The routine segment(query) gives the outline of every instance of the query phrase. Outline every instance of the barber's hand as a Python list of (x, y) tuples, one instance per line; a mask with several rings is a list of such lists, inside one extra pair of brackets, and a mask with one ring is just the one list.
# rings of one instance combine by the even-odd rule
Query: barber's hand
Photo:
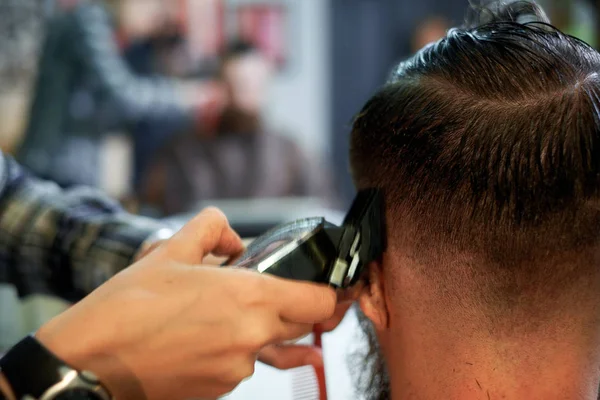
[(359, 298), (365, 287), (365, 282), (361, 280), (352, 287), (350, 288), (338, 291), (338, 302), (333, 316), (328, 320), (317, 325), (321, 332), (329, 332), (337, 328), (344, 318), (347, 312), (351, 307)]
[[(279, 369), (288, 369), (295, 368), (307, 365), (320, 366), (324, 365), (321, 350), (313, 346), (306, 345), (286, 344), (274, 344), (264, 348), (259, 354), (259, 360), (264, 363)], [(330, 332), (337, 328), (356, 299), (353, 295), (356, 291), (353, 288), (352, 293), (338, 293), (338, 303), (332, 316), (327, 320), (314, 326), (321, 332)]]
[(222, 83), (215, 81), (203, 81), (191, 80), (189, 81), (182, 81), (179, 86), (179, 91), (184, 101), (188, 106), (201, 109), (207, 106), (221, 106), (227, 103), (227, 97), (226, 90)]
[(181, 86), (180, 91), (182, 93), (184, 101), (191, 109), (195, 116), (195, 126), (202, 128), (202, 131), (213, 132), (216, 128), (221, 115), (228, 102), (227, 93), (223, 84), (215, 81), (206, 81), (204, 82), (189, 82)]
[(40, 329), (36, 336), (56, 355), (75, 367), (95, 372), (118, 400), (180, 400), (192, 398), (215, 398), (230, 391), (253, 372), (258, 353), (266, 346), (296, 338), (311, 331), (314, 324), (328, 319), (334, 314), (337, 296), (329, 287), (288, 281), (239, 269), (197, 266), (208, 253), (230, 257), (243, 250), (242, 243), (219, 211), (212, 209), (203, 212), (174, 236), (131, 267), (120, 273), (85, 299)]
[(165, 241), (171, 238), (175, 232), (171, 229), (167, 228), (163, 228), (155, 232), (143, 242), (137, 253), (134, 258), (135, 263), (140, 260), (162, 245)]

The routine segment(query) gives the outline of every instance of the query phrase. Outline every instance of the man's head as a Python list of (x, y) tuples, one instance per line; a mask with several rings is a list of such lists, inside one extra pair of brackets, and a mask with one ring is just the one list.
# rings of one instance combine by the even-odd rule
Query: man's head
[[(600, 224), (600, 54), (582, 42), (537, 21), (548, 22), (540, 8), (526, 1), (486, 8), (468, 28), (455, 29), (396, 68), (387, 84), (370, 99), (356, 118), (351, 138), (351, 167), (357, 187), (381, 187), (386, 192), (388, 236), (388, 249), (381, 262), (371, 268), (370, 283), (359, 301), (365, 314), (372, 322), (388, 366), (403, 364), (391, 358), (410, 357), (416, 342), (434, 346), (440, 357), (465, 350), (457, 342), (477, 340), (471, 356), (487, 354), (509, 343), (516, 346), (523, 338), (582, 337), (597, 330), (595, 310), (600, 308), (600, 271), (598, 263)], [(452, 344), (444, 344), (441, 338), (446, 336)], [(418, 370), (419, 365), (403, 365)]]
[(254, 115), (260, 114), (266, 101), (270, 82), (273, 74), (273, 70), (269, 61), (257, 48), (250, 44), (242, 41), (235, 41), (228, 45), (222, 56), (221, 63), (221, 77), (228, 91), (230, 100), (230, 107), (241, 112)]

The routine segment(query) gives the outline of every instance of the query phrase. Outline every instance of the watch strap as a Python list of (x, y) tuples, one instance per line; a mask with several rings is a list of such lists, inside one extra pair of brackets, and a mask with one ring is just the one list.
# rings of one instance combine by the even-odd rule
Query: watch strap
[(41, 344), (33, 335), (29, 335), (12, 348), (0, 361), (0, 368), (6, 379), (10, 385), (16, 398), (20, 399), (28, 395), (34, 398), (40, 398), (47, 390), (61, 381), (60, 368), (67, 365), (59, 359)]

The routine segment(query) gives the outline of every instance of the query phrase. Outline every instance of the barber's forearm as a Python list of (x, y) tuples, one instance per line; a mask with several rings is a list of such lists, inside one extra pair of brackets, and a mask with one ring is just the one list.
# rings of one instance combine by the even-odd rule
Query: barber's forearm
[[(118, 203), (96, 190), (85, 188), (64, 191), (54, 184), (26, 176), (15, 161), (7, 157), (4, 161), (4, 172), (9, 179), (1, 198), (3, 212), (0, 216), (0, 255), (12, 260), (12, 266), (20, 280), (11, 283), (17, 284), (22, 295), (50, 292), (69, 299), (87, 294), (119, 271), (131, 264), (143, 243), (156, 231), (164, 227), (161, 223), (149, 219), (133, 216), (124, 212)], [(53, 277), (51, 281), (41, 280), (39, 270), (31, 270), (30, 265), (40, 266), (51, 272), (43, 276)]]
[(174, 233), (171, 229), (155, 221), (126, 214), (107, 219), (99, 229), (98, 235), (87, 239), (81, 238), (82, 248), (86, 243), (90, 243), (89, 247), (83, 253), (71, 252), (70, 257), (72, 264), (73, 275), (75, 288), (82, 294), (87, 294), (94, 290), (100, 285), (122, 270), (129, 266), (149, 249), (153, 248), (153, 243), (167, 238)]

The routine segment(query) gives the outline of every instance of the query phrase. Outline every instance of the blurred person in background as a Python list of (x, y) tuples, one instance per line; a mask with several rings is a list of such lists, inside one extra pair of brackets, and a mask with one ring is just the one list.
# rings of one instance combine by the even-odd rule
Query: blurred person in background
[(226, 47), (219, 74), (227, 93), (226, 105), (222, 114), (212, 127), (208, 124), (177, 137), (161, 152), (143, 180), (142, 202), (153, 206), (167, 215), (193, 210), (202, 200), (292, 197), (315, 197), (331, 200), (330, 186), (327, 176), (329, 171), (319, 160), (304, 153), (296, 143), (282, 133), (270, 131), (263, 122), (262, 115), (269, 85), (273, 75), (273, 66), (253, 45), (237, 40)]
[[(177, 21), (177, 15), (166, 16), (167, 21), (151, 35), (130, 40), (126, 44), (123, 55), (132, 72), (140, 76), (149, 77), (164, 76), (180, 78), (189, 77), (197, 70), (197, 66), (188, 50), (186, 37)], [(181, 132), (182, 127), (177, 121), (167, 120), (142, 119), (134, 123), (130, 128), (130, 132), (133, 143), (133, 168), (132, 185), (135, 192), (139, 187), (143, 172), (148, 168), (156, 152), (175, 134)], [(166, 7), (170, 13), (177, 11), (177, 7)], [(208, 115), (208, 110), (204, 111), (203, 115)]]
[(191, 57), (186, 48), (186, 35), (180, 21), (179, 8), (174, 5), (169, 5), (166, 1), (162, 0), (164, 13), (156, 28), (152, 30), (150, 34), (127, 38), (122, 55), (134, 73), (144, 76), (152, 76), (158, 74), (181, 77), (193, 72)]
[(89, 0), (78, 0), (72, 2), (49, 20), (47, 26), (47, 36), (41, 51), (37, 81), (34, 87), (32, 104), (23, 142), (17, 154), (18, 160), (37, 175), (54, 181), (65, 187), (81, 184), (95, 186), (99, 185), (101, 147), (103, 136), (111, 131), (126, 129), (141, 121), (151, 121), (184, 129), (200, 121), (199, 117), (206, 107), (222, 98), (222, 93), (215, 85), (197, 83), (193, 84), (161, 78), (142, 78), (133, 74), (121, 56), (115, 28), (130, 41), (151, 35), (165, 24), (165, 16), (172, 15), (164, 11), (170, 4), (162, 0), (112, 0), (106, 3)]
[(32, 78), (35, 74), (39, 47), (39, 39), (42, 35), (46, 11), (41, 0), (12, 0), (0, 2), (0, 144), (0, 148), (5, 152), (12, 153), (24, 130), (25, 115), (28, 107), (28, 95), (32, 82)]

